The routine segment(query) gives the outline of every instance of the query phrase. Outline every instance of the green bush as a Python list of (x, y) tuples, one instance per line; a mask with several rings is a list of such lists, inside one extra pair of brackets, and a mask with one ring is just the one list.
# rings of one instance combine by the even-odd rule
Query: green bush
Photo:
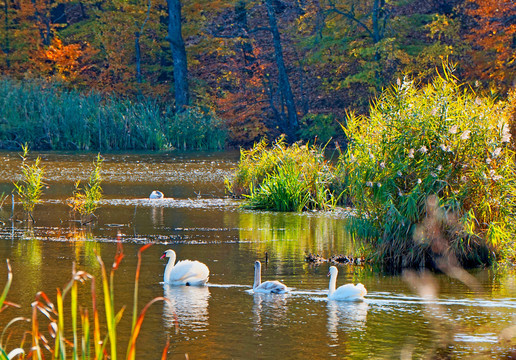
[(350, 229), (355, 236), (368, 239), (375, 249), (372, 255), (376, 261), (395, 268), (406, 267), (433, 266), (439, 267), (442, 261), (457, 261), (464, 266), (490, 263), (493, 252), (498, 259), (515, 258), (514, 202), (515, 190), (514, 153), (509, 147), (510, 138), (506, 103), (478, 95), (458, 83), (447, 68), (443, 75), (438, 75), (432, 83), (419, 89), (410, 81), (399, 81), (397, 86), (385, 91), (372, 106), (369, 117), (349, 115), (346, 133), (349, 138), (348, 151), (341, 159), (349, 180), (348, 194), (356, 209), (356, 216), (349, 223)]
[(31, 218), (35, 205), (41, 202), (41, 196), (43, 192), (44, 182), (44, 169), (40, 165), (40, 157), (37, 157), (33, 164), (30, 166), (27, 160), (29, 151), (28, 144), (22, 145), (23, 150), (21, 167), (22, 171), (22, 181), (13, 183), (18, 194), (24, 210), (26, 211)]
[(299, 125), (298, 136), (305, 141), (317, 141), (318, 143), (325, 144), (336, 135), (337, 131), (340, 127), (333, 114), (315, 114), (311, 113), (304, 116), (301, 120)]
[(250, 208), (280, 211), (298, 211), (312, 209), (328, 209), (336, 205), (340, 195), (332, 191), (332, 185), (338, 180), (333, 174), (335, 170), (331, 163), (324, 159), (324, 148), (314, 146), (294, 144), (289, 147), (286, 143), (284, 137), (280, 137), (271, 148), (266, 140), (262, 140), (249, 150), (241, 150), (239, 166), (232, 180), (226, 179), (226, 186), (228, 191), (235, 196), (245, 196), (247, 200), (245, 206)]

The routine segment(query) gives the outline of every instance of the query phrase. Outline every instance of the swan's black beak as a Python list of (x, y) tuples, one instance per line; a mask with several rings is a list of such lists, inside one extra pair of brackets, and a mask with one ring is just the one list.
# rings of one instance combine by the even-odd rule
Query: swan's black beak
[(164, 254), (160, 257), (160, 259), (164, 259), (166, 257), (166, 253), (162, 253)]
[(331, 274), (329, 271), (327, 274), (327, 276), (328, 278)]

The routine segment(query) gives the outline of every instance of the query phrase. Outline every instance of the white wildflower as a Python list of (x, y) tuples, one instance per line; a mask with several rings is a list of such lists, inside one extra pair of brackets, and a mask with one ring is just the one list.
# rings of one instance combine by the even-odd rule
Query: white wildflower
[(420, 152), (424, 154), (427, 153), (428, 150), (426, 146), (423, 145), (419, 150)]
[(414, 158), (414, 149), (410, 149), (408, 155), (409, 158)]
[(464, 174), (461, 178), (462, 183), (463, 182), (467, 182), (468, 179), (467, 178)]
[(384, 169), (385, 167), (385, 162), (381, 162), (380, 164), (380, 168)]
[(401, 177), (402, 176), (402, 172), (398, 170), (397, 173), (397, 175)]
[(458, 131), (458, 127), (457, 125), (453, 125), (449, 130), (449, 133), (452, 134), (456, 134)]
[(379, 182), (376, 184), (378, 188), (381, 188), (382, 184)]
[(465, 140), (469, 139), (471, 131), (469, 130), (467, 130), (463, 132), (460, 137), (461, 140)]
[(475, 104), (480, 105), (482, 105), (482, 101), (478, 96), (475, 100)]
[(356, 158), (353, 154), (352, 156), (351, 154), (350, 159), (351, 162), (355, 162), (356, 160)]
[(431, 172), (430, 175), (435, 178), (437, 178), (437, 174), (433, 172)]
[(403, 194), (400, 189), (398, 193), (399, 196), (403, 196)]
[(494, 178), (492, 177), (496, 176), (496, 174), (495, 170), (491, 169), (489, 173), (489, 177)]
[(441, 166), (443, 165), (438, 165), (436, 169), (437, 171), (441, 171), (443, 167)]
[(490, 164), (492, 160), (489, 158), (487, 158), (486, 161), (487, 164)]
[(419, 177), (417, 180), (418, 185), (419, 184), (423, 183), (422, 182), (422, 181)]
[(373, 183), (371, 181), (367, 181), (366, 184), (367, 187), (372, 187), (373, 185)]
[(496, 181), (500, 180), (504, 177), (500, 175), (496, 175), (491, 178), (495, 181)]
[(502, 133), (502, 137), (501, 141), (504, 143), (509, 142), (511, 137), (511, 135), (509, 127), (506, 123), (503, 123), (501, 131)]
[(502, 149), (499, 146), (498, 149), (497, 147), (493, 153), (493, 158), (495, 158), (499, 156), (501, 152)]

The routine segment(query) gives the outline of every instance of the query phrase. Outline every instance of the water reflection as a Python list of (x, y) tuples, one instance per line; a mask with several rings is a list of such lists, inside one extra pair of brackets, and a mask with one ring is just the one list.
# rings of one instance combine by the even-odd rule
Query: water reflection
[(287, 300), (290, 294), (253, 293), (253, 297), (254, 301), (253, 308), (255, 331), (260, 333), (263, 325), (278, 325), (287, 319)]
[(210, 294), (208, 286), (171, 286), (164, 283), (164, 296), (171, 301), (164, 303), (164, 320), (167, 328), (172, 328), (176, 326), (176, 318), (180, 332), (189, 331), (203, 331), (207, 330), (208, 322), (209, 318), (208, 309)]
[(338, 343), (338, 332), (339, 326), (347, 331), (354, 331), (363, 330), (366, 324), (367, 316), (369, 305), (365, 302), (348, 302), (328, 300), (327, 308), (328, 314), (328, 334), (331, 340)]

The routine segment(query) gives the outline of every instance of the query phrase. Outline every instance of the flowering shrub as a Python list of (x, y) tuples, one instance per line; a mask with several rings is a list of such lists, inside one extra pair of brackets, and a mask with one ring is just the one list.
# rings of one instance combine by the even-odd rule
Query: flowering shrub
[(446, 68), (444, 74), (436, 77), (432, 83), (419, 89), (410, 81), (398, 81), (397, 85), (383, 93), (372, 106), (369, 117), (360, 117), (350, 114), (346, 131), (349, 141), (348, 152), (340, 158), (347, 172), (349, 184), (348, 195), (356, 208), (358, 215), (349, 222), (353, 235), (368, 239), (374, 247), (373, 256), (379, 262), (395, 267), (440, 267), (444, 262), (457, 261), (465, 266), (484, 264), (495, 260), (515, 258), (514, 231), (515, 176), (514, 169), (514, 152), (509, 148), (510, 134), (508, 125), (509, 113), (506, 103), (479, 96), (459, 84)]

